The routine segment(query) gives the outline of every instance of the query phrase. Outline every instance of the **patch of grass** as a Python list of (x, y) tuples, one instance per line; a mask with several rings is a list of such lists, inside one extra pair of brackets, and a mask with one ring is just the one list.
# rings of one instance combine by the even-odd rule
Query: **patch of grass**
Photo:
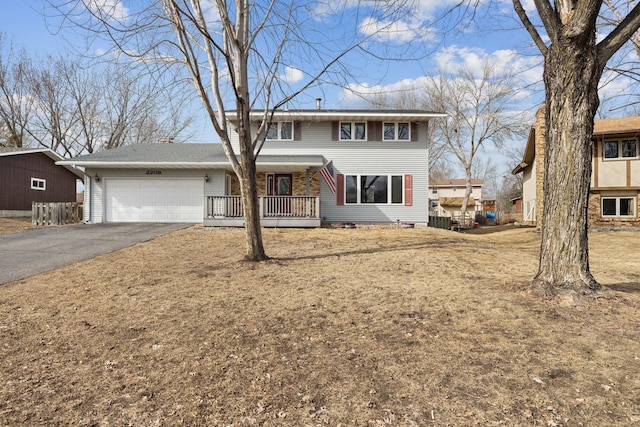
[(244, 230), (193, 227), (118, 252), (0, 287), (0, 419), (3, 425), (275, 425), (279, 426), (352, 425), (442, 426), (533, 425), (629, 426), (640, 421), (640, 265), (633, 255), (640, 252), (640, 233), (598, 233), (590, 236), (593, 273), (610, 291), (610, 297), (579, 309), (529, 295), (525, 286), (536, 271), (540, 235), (522, 228), (481, 236), (429, 229), (365, 228), (360, 229), (264, 230), (265, 245), (272, 260), (258, 264), (243, 262)]
[(4, 218), (0, 217), (0, 236), (10, 234), (19, 233), (31, 230), (37, 227), (31, 223), (31, 218)]

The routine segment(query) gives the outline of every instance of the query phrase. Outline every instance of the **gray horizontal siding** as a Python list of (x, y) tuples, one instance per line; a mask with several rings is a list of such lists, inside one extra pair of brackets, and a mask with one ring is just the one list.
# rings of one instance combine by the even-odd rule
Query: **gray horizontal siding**
[(380, 204), (372, 205), (336, 205), (336, 198), (323, 181), (321, 185), (321, 215), (324, 222), (351, 222), (374, 223), (399, 221), (404, 222), (427, 222), (428, 214), (428, 153), (426, 140), (427, 126), (424, 122), (418, 126), (418, 141), (410, 142), (387, 142), (361, 141), (355, 142), (331, 141), (331, 123), (303, 123), (301, 127), (301, 141), (267, 141), (260, 154), (271, 155), (287, 154), (294, 155), (302, 155), (321, 154), (327, 161), (331, 160), (335, 174), (358, 175), (390, 174), (397, 175), (411, 174), (413, 178), (413, 206)]

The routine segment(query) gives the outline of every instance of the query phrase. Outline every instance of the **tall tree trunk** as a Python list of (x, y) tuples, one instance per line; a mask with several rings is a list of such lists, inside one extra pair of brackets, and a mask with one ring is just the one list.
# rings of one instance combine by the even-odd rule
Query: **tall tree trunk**
[[(469, 199), (472, 191), (472, 184), (471, 179), (472, 179), (470, 167), (465, 167), (465, 192), (463, 198), (461, 210), (461, 216), (465, 226), (467, 225), (467, 221), (466, 217), (468, 206)], [(476, 219), (472, 218), (471, 223)]]
[(591, 34), (583, 37), (560, 37), (560, 41), (550, 46), (545, 59), (544, 78), (546, 94), (546, 121), (544, 193), (542, 235), (539, 270), (533, 281), (533, 287), (549, 295), (568, 293), (586, 294), (601, 288), (589, 270), (588, 245), (588, 199), (592, 168), (593, 130), (593, 120), (599, 104), (597, 88), (603, 67), (598, 63), (594, 28)]
[(261, 229), (258, 195), (256, 179), (256, 160), (252, 145), (250, 144), (248, 126), (249, 121), (247, 112), (245, 121), (239, 126), (238, 131), (240, 142), (240, 153), (241, 163), (239, 180), (240, 182), (243, 205), (243, 213), (245, 221), (245, 236), (247, 248), (245, 258), (250, 261), (261, 261), (269, 259), (265, 252), (263, 244)]

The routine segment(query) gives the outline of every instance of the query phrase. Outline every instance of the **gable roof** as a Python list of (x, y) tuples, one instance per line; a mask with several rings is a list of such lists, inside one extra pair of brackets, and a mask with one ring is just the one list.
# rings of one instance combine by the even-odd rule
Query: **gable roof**
[(0, 157), (16, 156), (29, 154), (40, 153), (45, 155), (55, 162), (55, 164), (63, 167), (75, 175), (79, 178), (83, 178), (84, 175), (82, 170), (79, 169), (72, 165), (59, 164), (58, 162), (64, 160), (64, 158), (52, 150), (47, 148), (34, 148), (12, 147), (0, 147)]
[[(215, 168), (230, 169), (231, 167), (221, 144), (217, 143), (196, 144), (190, 143), (173, 143), (163, 144), (151, 143), (149, 144), (136, 144), (97, 152), (58, 162), (63, 165), (75, 165), (84, 167), (105, 168), (141, 168), (192, 169)], [(259, 155), (256, 163), (258, 167), (286, 166), (292, 168), (322, 167), (324, 164), (322, 155)]]

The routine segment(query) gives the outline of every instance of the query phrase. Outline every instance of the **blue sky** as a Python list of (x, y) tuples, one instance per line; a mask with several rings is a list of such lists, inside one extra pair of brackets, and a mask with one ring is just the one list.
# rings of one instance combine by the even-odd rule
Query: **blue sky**
[[(402, 47), (410, 50), (415, 59), (409, 60), (399, 58), (393, 61), (377, 62), (361, 57), (352, 59), (360, 65), (352, 80), (347, 82), (352, 91), (347, 90), (331, 85), (311, 89), (300, 97), (292, 108), (315, 108), (315, 98), (322, 97), (324, 108), (360, 108), (368, 106), (358, 94), (364, 95), (382, 92), (392, 92), (401, 88), (420, 88), (422, 77), (436, 74), (438, 69), (455, 70), (463, 65), (472, 69), (479, 66), (484, 58), (491, 58), (503, 67), (516, 70), (519, 78), (518, 85), (522, 95), (513, 109), (523, 112), (523, 120), (530, 120), (543, 99), (540, 82), (542, 74), (541, 60), (536, 49), (532, 47), (529, 37), (513, 13), (511, 1), (497, 0), (482, 5), (476, 14), (476, 20), (446, 31), (442, 27), (451, 27), (451, 22), (442, 22), (440, 28), (436, 25), (430, 28), (429, 23), (444, 10), (458, 0), (418, 0), (416, 12), (390, 27), (394, 31), (384, 32), (378, 37), (377, 53), (382, 46)], [(82, 38), (68, 28), (58, 29), (52, 10), (47, 8), (44, 0), (11, 0), (3, 3), (3, 12), (0, 16), (0, 30), (15, 44), (24, 46), (30, 54), (43, 56), (49, 53), (66, 52), (71, 43), (82, 47)], [(213, 140), (213, 132), (206, 120), (201, 120), (194, 130), (194, 141), (204, 142)], [(361, 33), (379, 28), (384, 23), (363, 15), (358, 17)], [(406, 28), (412, 27), (424, 29), (417, 43), (408, 43)], [(294, 88), (304, 83), (298, 70), (292, 68), (288, 74), (289, 84)], [(505, 163), (504, 157), (491, 147), (486, 147), (485, 156), (495, 157), (498, 163)], [(607, 90), (614, 94), (625, 90), (627, 83), (620, 82), (608, 85)], [(115, 5), (121, 13), (126, 13), (126, 8), (117, 0), (85, 0)], [(345, 0), (328, 4), (342, 4), (347, 11), (353, 0)], [(525, 7), (531, 10), (533, 2), (523, 1)], [(525, 141), (519, 140), (511, 144), (522, 145)], [(317, 11), (318, 16), (322, 16), (323, 11)], [(96, 50), (101, 47), (97, 45), (92, 48)]]

